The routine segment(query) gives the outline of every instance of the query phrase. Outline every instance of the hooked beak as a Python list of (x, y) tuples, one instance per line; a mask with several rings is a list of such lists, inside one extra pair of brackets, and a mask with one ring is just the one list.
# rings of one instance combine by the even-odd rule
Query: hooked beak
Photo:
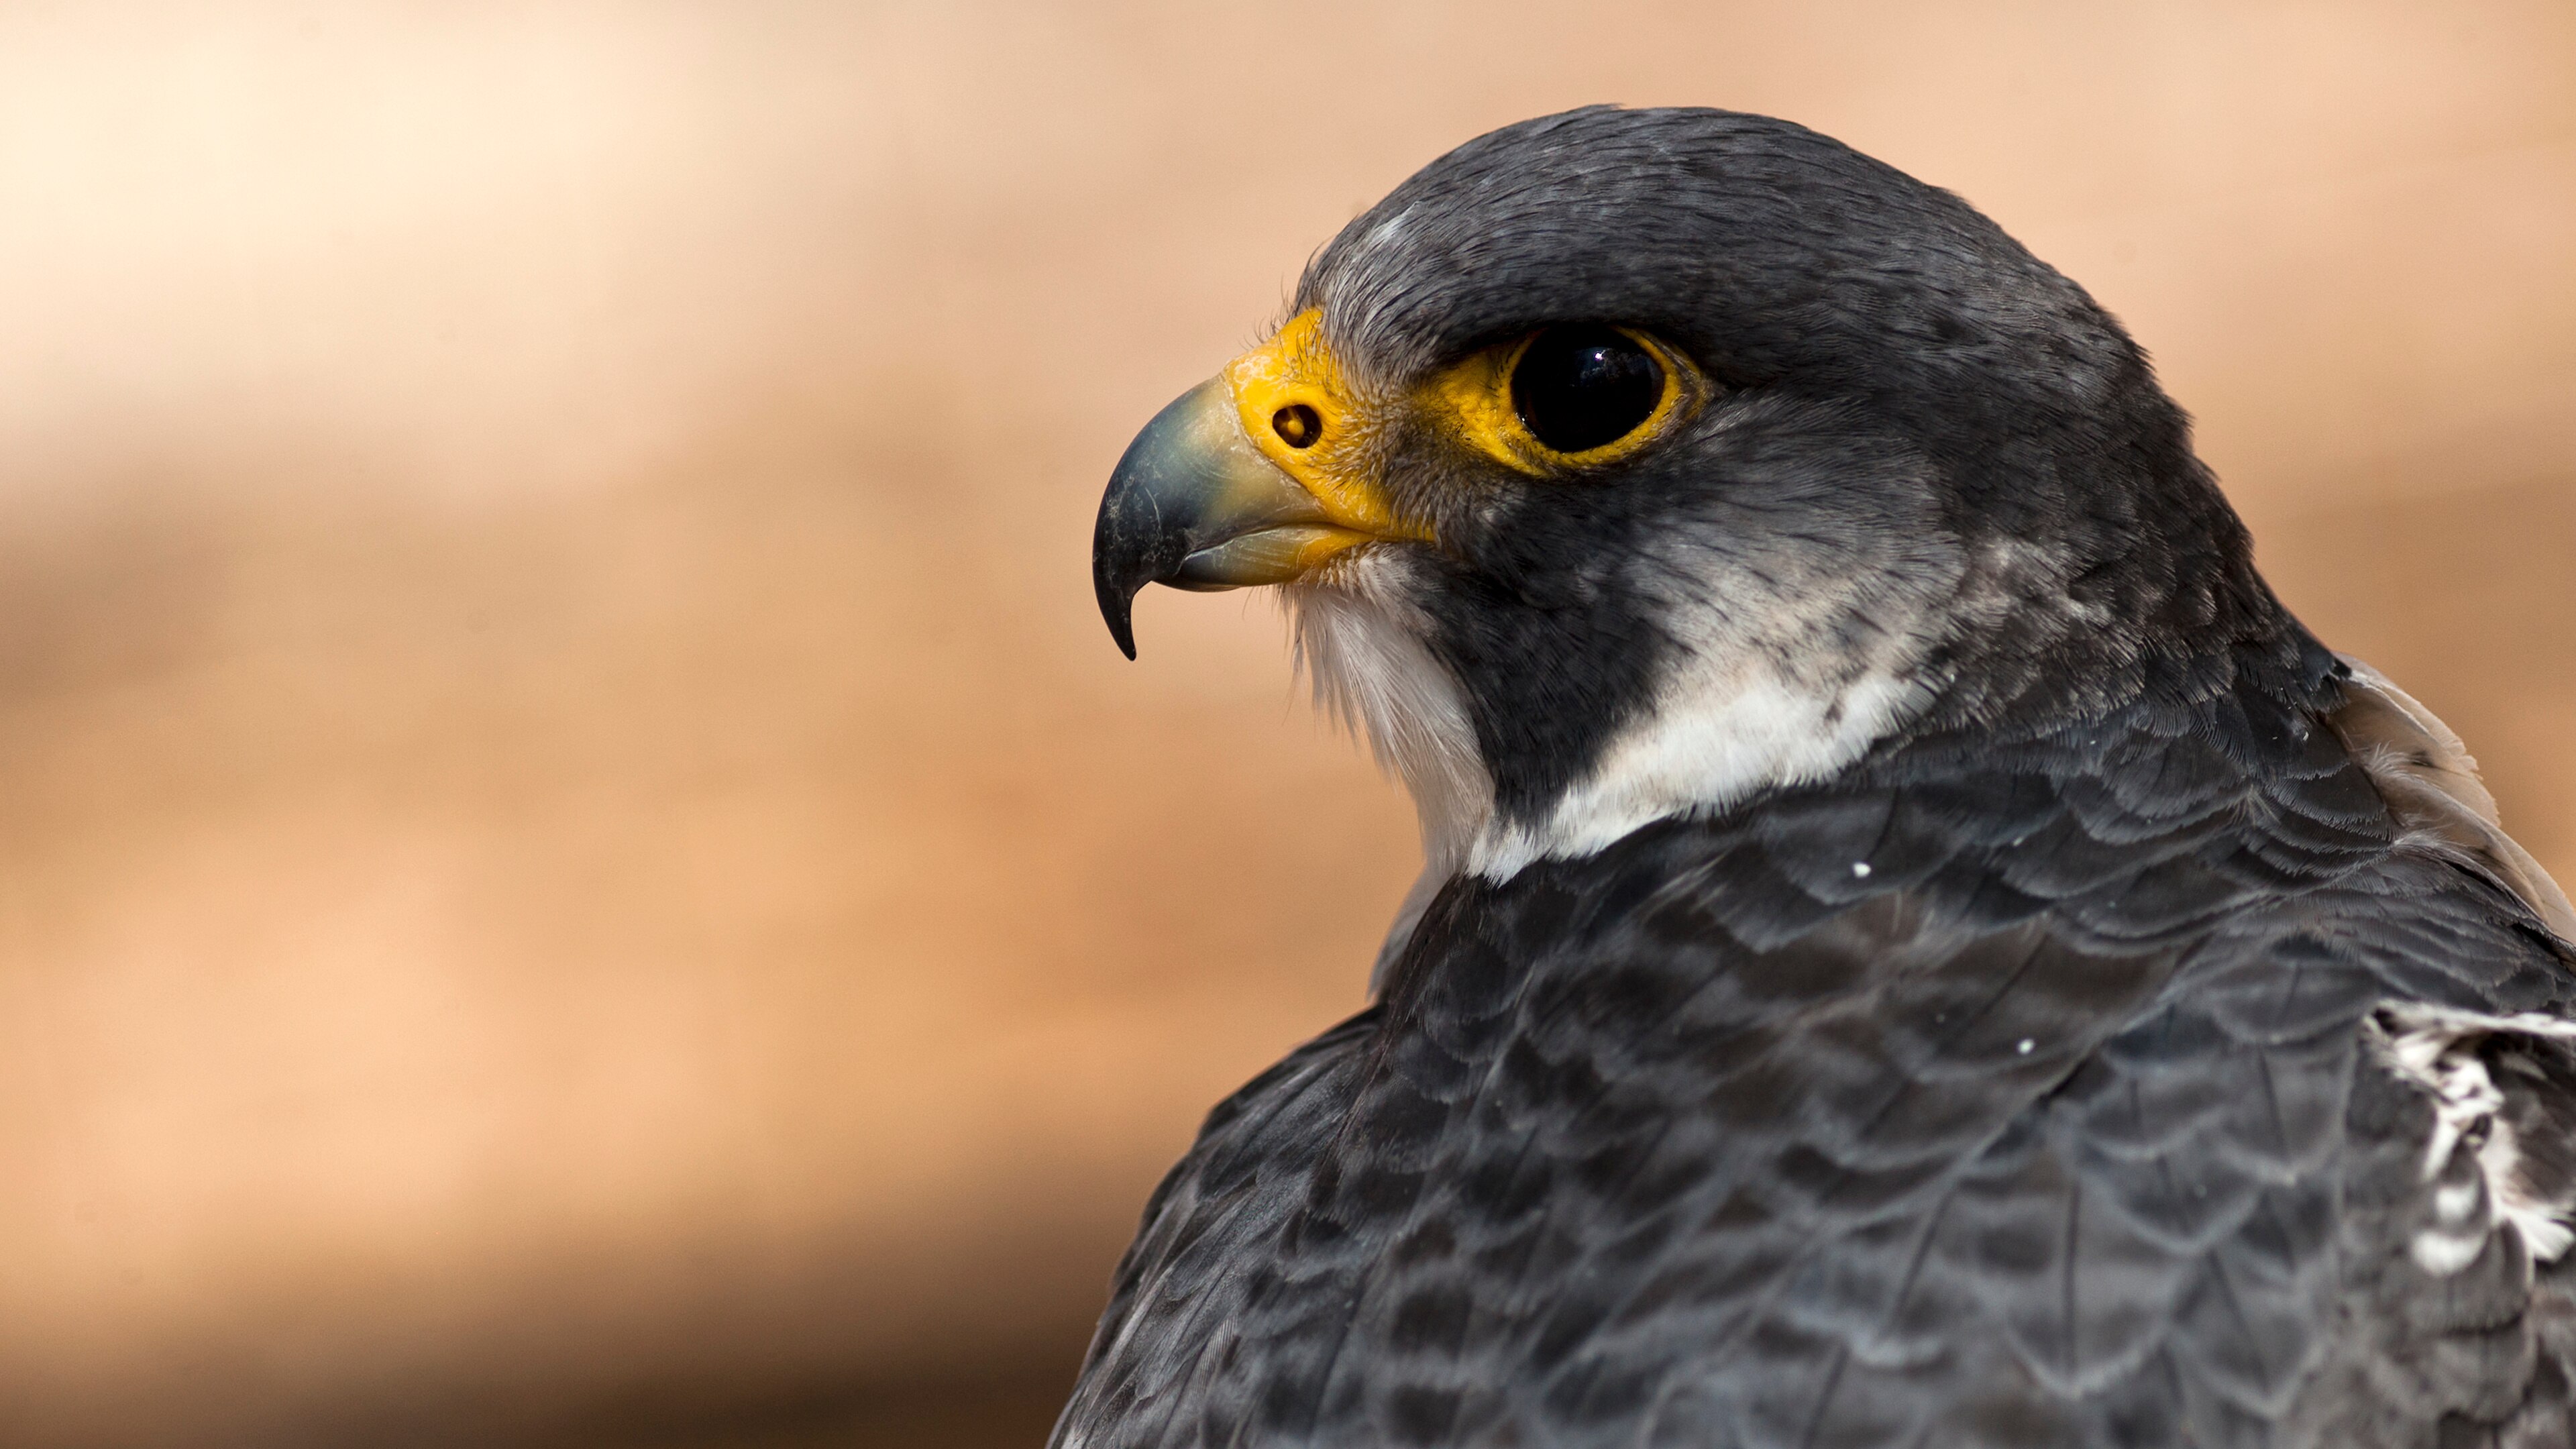
[(1158, 413), (1128, 448), (1112, 476), (1098, 514), (1093, 555), (1096, 596), (1113, 637), (1129, 658), (1135, 657), (1131, 615), (1133, 598), (1148, 582), (1203, 591), (1286, 582), (1307, 576), (1348, 548), (1378, 540), (1431, 541), (1427, 526), (1400, 516), (1381, 487), (1368, 405), (1348, 384), (1323, 333), (1321, 312), (1312, 308), (1289, 320), (1270, 342), (1247, 353)]
[(1096, 524), (1093, 557), (1096, 597), (1113, 637), (1130, 660), (1136, 656), (1131, 619), (1133, 597), (1149, 582), (1198, 591), (1288, 582), (1371, 535), (1335, 523), (1318, 498), (1252, 445), (1245, 431), (1234, 390), (1222, 374), (1185, 393), (1153, 418), (1125, 451), (1106, 490)]

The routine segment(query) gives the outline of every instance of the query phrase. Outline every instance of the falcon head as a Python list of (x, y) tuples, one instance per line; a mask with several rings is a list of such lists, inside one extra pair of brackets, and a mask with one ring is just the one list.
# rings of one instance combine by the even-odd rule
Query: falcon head
[(1664, 816), (1721, 809), (1939, 732), (2046, 732), (2149, 690), (2205, 688), (2211, 659), (2296, 653), (2292, 625), (2253, 570), (2245, 533), (2190, 450), (2186, 416), (2158, 389), (2143, 353), (2092, 299), (1960, 200), (1792, 123), (1722, 111), (1590, 108), (1505, 127), (1438, 159), (1350, 224), (1313, 260), (1276, 335), (1155, 416), (1121, 460), (1099, 512), (1094, 579), (1111, 632), (1132, 657), (1131, 599), (1149, 581), (1196, 589), (1282, 585), (1300, 658), (1327, 704), (1356, 723), (1416, 795), (1432, 869), (1501, 875), (1539, 856), (1583, 854)]

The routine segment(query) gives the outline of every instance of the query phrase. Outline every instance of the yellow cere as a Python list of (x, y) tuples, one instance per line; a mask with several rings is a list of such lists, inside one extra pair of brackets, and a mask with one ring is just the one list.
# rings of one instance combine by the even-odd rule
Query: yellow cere
[(1235, 360), (1225, 371), (1247, 437), (1269, 459), (1312, 495), (1336, 524), (1367, 536), (1428, 540), (1426, 530), (1397, 519), (1377, 483), (1378, 468), (1363, 410), (1351, 396), (1321, 331), (1321, 312), (1311, 309), (1292, 318), (1271, 342)]
[(1657, 360), (1663, 375), (1662, 392), (1652, 412), (1630, 432), (1601, 446), (1569, 454), (1551, 449), (1532, 435), (1515, 408), (1511, 393), (1512, 373), (1535, 335), (1481, 350), (1432, 378), (1425, 388), (1427, 404), (1445, 416), (1452, 431), (1475, 449), (1526, 474), (1545, 475), (1614, 462), (1633, 454), (1665, 434), (1704, 390), (1698, 372), (1677, 354), (1646, 334), (1619, 328)]

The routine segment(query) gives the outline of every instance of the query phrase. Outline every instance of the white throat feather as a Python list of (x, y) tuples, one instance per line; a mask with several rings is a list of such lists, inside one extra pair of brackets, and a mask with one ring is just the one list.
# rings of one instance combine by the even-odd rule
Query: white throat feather
[(1476, 744), (1474, 727), (1459, 687), (1423, 641), (1429, 623), (1403, 595), (1404, 560), (1386, 550), (1364, 550), (1332, 564), (1329, 583), (1292, 584), (1286, 592), (1297, 666), (1310, 680), (1317, 706), (1336, 722), (1365, 737), (1378, 763), (1402, 779), (1416, 805), (1428, 879), (1445, 879), (1461, 868), (1494, 813), (1494, 787)]

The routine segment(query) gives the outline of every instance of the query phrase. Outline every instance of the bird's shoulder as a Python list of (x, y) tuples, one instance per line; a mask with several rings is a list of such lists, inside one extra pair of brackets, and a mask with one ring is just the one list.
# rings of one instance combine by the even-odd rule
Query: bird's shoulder
[(2545, 886), (2427, 748), (2359, 690), (2365, 708), (2304, 713), (2255, 696), (2188, 719), (2147, 711), (2084, 734), (1901, 760), (1721, 817), (1656, 826), (1593, 856), (1447, 886), (1414, 928), (1380, 1006), (1314, 1041), (1221, 1106), (1147, 1210), (1059, 1444), (1621, 1442), (2138, 1444), (2417, 1443), (2441, 1420), (2545, 1436), (2566, 1410), (2571, 1304), (2542, 1228), (2576, 1192), (2576, 1060), (2562, 1026), (2576, 989)]
[[(1224, 1390), (1211, 1382), (1209, 1361), (1184, 1347), (1220, 1335), (1240, 1303), (1212, 1289), (1238, 1277), (1247, 1254), (1282, 1227), (1347, 1112), (1363, 1055), (1377, 1038), (1382, 1011), (1373, 1005), (1303, 1044), (1211, 1109), (1188, 1152), (1168, 1171), (1149, 1198), (1136, 1236), (1114, 1271), (1111, 1297), (1086, 1356), (1084, 1372), (1050, 1442), (1057, 1445), (1187, 1443), (1178, 1426), (1167, 1421), (1182, 1407)], [(1120, 1425), (1112, 1438), (1095, 1437), (1096, 1430)], [(1159, 1419), (1163, 1427), (1147, 1434), (1139, 1428)]]

